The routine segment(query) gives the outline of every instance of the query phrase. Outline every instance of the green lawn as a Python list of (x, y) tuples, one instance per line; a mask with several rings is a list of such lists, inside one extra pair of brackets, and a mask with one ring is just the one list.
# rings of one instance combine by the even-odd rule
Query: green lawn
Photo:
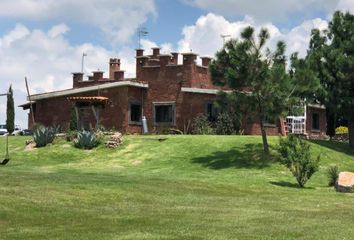
[[(344, 144), (335, 144), (322, 141), (313, 142), (312, 147), (313, 152), (321, 155), (321, 170), (313, 176), (304, 189), (297, 188), (295, 180), (287, 169), (272, 160), (262, 157), (261, 137), (246, 136), (162, 136), (168, 139), (162, 142), (157, 141), (158, 136), (126, 136), (124, 145), (117, 149), (106, 149), (102, 146), (94, 150), (86, 151), (77, 149), (63, 140), (57, 140), (55, 144), (41, 149), (25, 150), (25, 137), (10, 137), (11, 160), (8, 165), (0, 168), (0, 239), (182, 239), (354, 239), (354, 194), (340, 194), (327, 186), (326, 169), (331, 164), (337, 164), (341, 170), (354, 171), (354, 153)], [(0, 137), (0, 155), (4, 155), (5, 138)], [(269, 139), (273, 149), (278, 141), (277, 137)]]

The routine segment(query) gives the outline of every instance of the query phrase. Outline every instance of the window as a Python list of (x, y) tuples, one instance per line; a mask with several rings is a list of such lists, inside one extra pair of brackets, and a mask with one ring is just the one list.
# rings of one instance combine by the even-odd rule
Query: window
[(133, 103), (131, 104), (130, 105), (130, 123), (134, 124), (141, 123), (141, 112), (142, 108), (140, 104), (137, 104)]
[(317, 113), (312, 113), (312, 130), (320, 130), (319, 114)]
[(175, 124), (175, 104), (173, 103), (154, 103), (154, 120), (155, 124)]
[(208, 119), (210, 122), (214, 122), (216, 121), (219, 114), (220, 114), (220, 109), (215, 105), (217, 104), (211, 103), (207, 103), (206, 108), (206, 112)]

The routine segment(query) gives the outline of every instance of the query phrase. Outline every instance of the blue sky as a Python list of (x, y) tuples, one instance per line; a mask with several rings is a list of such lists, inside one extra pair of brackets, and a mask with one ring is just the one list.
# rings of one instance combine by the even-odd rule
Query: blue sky
[[(244, 27), (251, 25), (257, 29), (267, 27), (271, 34), (270, 48), (280, 39), (288, 44), (288, 54), (297, 51), (303, 56), (306, 52), (311, 28), (325, 29), (332, 14), (336, 9), (354, 12), (354, 0), (217, 0), (107, 0), (103, 1), (97, 0), (45, 0), (1, 0), (0, 5), (0, 82), (0, 93), (5, 92), (11, 83), (15, 92), (15, 104), (25, 103), (24, 76), (29, 78), (31, 93), (34, 93), (71, 88), (71, 72), (80, 70), (82, 52), (86, 52), (87, 56), (84, 69), (86, 74), (98, 69), (107, 70), (108, 66), (107, 62), (110, 57), (118, 57), (122, 59), (122, 66), (126, 71), (127, 76), (134, 77), (134, 49), (138, 46), (136, 33), (137, 27), (146, 27), (149, 33), (142, 42), (143, 47), (148, 51), (151, 47), (160, 46), (163, 52), (177, 51), (182, 52), (191, 50), (202, 55), (212, 56), (223, 45), (219, 34), (229, 34), (236, 38)], [(27, 112), (17, 109), (17, 122), (26, 128)], [(0, 123), (5, 121), (6, 102), (3, 97), (0, 101)]]

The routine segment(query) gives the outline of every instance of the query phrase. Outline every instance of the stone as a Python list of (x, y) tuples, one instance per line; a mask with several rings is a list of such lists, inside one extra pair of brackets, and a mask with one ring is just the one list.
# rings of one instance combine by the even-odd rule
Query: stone
[(350, 172), (341, 172), (339, 175), (338, 180), (336, 184), (336, 190), (339, 192), (353, 192), (354, 186), (354, 173)]
[(111, 135), (109, 140), (105, 144), (107, 148), (116, 148), (123, 143), (123, 135), (121, 133), (117, 132), (112, 135)]

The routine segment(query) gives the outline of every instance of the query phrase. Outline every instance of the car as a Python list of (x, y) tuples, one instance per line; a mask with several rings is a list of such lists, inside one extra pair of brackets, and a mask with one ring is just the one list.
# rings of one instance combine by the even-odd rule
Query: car
[(6, 124), (0, 124), (0, 135), (4, 135), (8, 133), (6, 126)]

